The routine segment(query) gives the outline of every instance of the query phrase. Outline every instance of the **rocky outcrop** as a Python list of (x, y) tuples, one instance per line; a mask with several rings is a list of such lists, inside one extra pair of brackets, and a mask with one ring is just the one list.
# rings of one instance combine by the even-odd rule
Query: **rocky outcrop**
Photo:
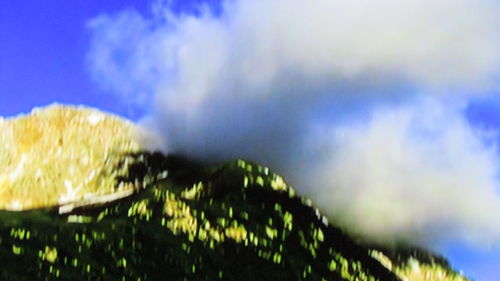
[(31, 114), (8, 119), (0, 119), (0, 209), (23, 210), (52, 205), (64, 204), (120, 191), (126, 193), (131, 190), (132, 186), (116, 186), (114, 177), (125, 172), (115, 168), (121, 154), (145, 149), (141, 143), (141, 129), (123, 119), (88, 108), (54, 105), (46, 108), (35, 109)]

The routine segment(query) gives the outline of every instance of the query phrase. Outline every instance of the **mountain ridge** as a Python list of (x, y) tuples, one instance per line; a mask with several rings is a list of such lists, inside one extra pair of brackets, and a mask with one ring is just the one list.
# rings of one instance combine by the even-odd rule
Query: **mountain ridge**
[(361, 244), (325, 218), (309, 199), (302, 197), (281, 177), (266, 167), (244, 160), (235, 160), (212, 165), (204, 165), (179, 156), (134, 150), (121, 154), (118, 161), (109, 163), (107, 169), (125, 171), (108, 179), (116, 186), (131, 186), (130, 193), (112, 200), (82, 199), (15, 212), (6, 210), (0, 211), (0, 262), (4, 265), (0, 273), (3, 280), (382, 280), (468, 280), (452, 270), (444, 260), (427, 251), (409, 247), (402, 249), (383, 249)]

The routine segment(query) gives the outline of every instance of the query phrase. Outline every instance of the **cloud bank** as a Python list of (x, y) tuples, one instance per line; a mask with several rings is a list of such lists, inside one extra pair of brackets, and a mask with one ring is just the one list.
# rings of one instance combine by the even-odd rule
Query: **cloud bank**
[(144, 120), (162, 136), (164, 152), (178, 153), (206, 161), (216, 161), (240, 157), (268, 165), (285, 176), (303, 194), (309, 196), (334, 223), (370, 241), (383, 242), (390, 240), (423, 244), (446, 239), (463, 239), (475, 242), (498, 244), (500, 240), (500, 183), (500, 162), (494, 141), (467, 121), (463, 112), (470, 99), (492, 93), (498, 94), (500, 67), (500, 5), (494, 0), (383, 0), (374, 2), (366, 0), (234, 0), (225, 1), (217, 12), (202, 3), (196, 13), (173, 13), (168, 3), (156, 2), (149, 17), (132, 10), (112, 15), (102, 15), (88, 22), (94, 41), (88, 56), (91, 72), (98, 83), (139, 107), (150, 109)]

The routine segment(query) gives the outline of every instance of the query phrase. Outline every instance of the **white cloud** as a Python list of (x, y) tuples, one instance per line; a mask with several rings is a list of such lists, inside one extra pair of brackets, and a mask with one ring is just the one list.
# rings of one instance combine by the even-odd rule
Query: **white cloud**
[(335, 128), (321, 138), (326, 144), (320, 154), (329, 155), (318, 164), (310, 191), (316, 194), (318, 205), (336, 221), (361, 235), (384, 241), (418, 241), (422, 243), (431, 243), (446, 239), (460, 239), (477, 242), (485, 246), (500, 242), (500, 226), (496, 222), (500, 216), (500, 188), (498, 159), (495, 146), (486, 146), (482, 141), (480, 133), (471, 128), (458, 109), (446, 108), (442, 105), (430, 102), (420, 103), (377, 111), (369, 121)]
[[(456, 105), (448, 109), (443, 105), (451, 103), (466, 103), (469, 98), (497, 88), (500, 66), (500, 6), (495, 0), (382, 0), (378, 1), (358, 0), (236, 0), (224, 2), (222, 14), (214, 15), (204, 8), (198, 15), (175, 15), (165, 6), (157, 6), (150, 19), (130, 10), (116, 15), (102, 15), (91, 21), (89, 26), (93, 34), (93, 44), (89, 56), (90, 67), (96, 80), (129, 101), (153, 108), (147, 117), (148, 123), (157, 128), (168, 146), (164, 150), (202, 159), (219, 160), (242, 156), (269, 165), (286, 176), (302, 193), (311, 196), (329, 216), (336, 219), (351, 231), (376, 239), (383, 237), (424, 241), (436, 237), (467, 237), (473, 240), (500, 240), (498, 229), (489, 225), (498, 213), (498, 161), (495, 150), (485, 144), (480, 133), (471, 128)], [(424, 96), (431, 102), (415, 103), (415, 96)]]
[(498, 76), (500, 58), (498, 28), (500, 24), (500, 7), (494, 0), (411, 0), (401, 1), (391, 0), (371, 1), (363, 0), (343, 1), (321, 0), (308, 1), (300, 0), (241, 0), (227, 2), (222, 16), (214, 16), (207, 12), (199, 16), (184, 15), (177, 17), (168, 12), (168, 7), (150, 20), (130, 11), (114, 16), (100, 16), (89, 24), (95, 36), (91, 59), (97, 78), (121, 92), (142, 92), (142, 88), (163, 87), (176, 100), (181, 96), (187, 102), (193, 102), (224, 88), (255, 95), (254, 89), (266, 94), (268, 87), (284, 76), (296, 75), (305, 80), (330, 83), (343, 79), (364, 79), (386, 82), (388, 78), (408, 80), (427, 87), (492, 86)]

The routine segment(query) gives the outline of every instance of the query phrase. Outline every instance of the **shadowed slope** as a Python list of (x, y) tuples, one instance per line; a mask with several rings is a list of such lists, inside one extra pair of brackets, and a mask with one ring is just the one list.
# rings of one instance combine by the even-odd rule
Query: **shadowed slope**
[[(3, 180), (0, 191), (4, 193), (0, 214), (0, 280), (259, 280), (416, 280), (466, 280), (452, 272), (446, 263), (429, 253), (409, 248), (394, 250), (374, 249), (356, 242), (324, 217), (309, 199), (298, 196), (282, 177), (261, 166), (241, 160), (206, 166), (172, 155), (142, 152), (131, 124), (98, 112), (71, 108), (55, 107), (2, 124), (2, 137), (6, 144), (0, 153), (3, 166), (0, 176)], [(13, 208), (12, 200), (20, 203)], [(93, 174), (96, 181), (87, 180)]]
[[(201, 166), (176, 157), (164, 157), (160, 154), (136, 154), (128, 156), (137, 160), (129, 167), (130, 174), (118, 182), (134, 183), (145, 186), (130, 197), (100, 205), (91, 205), (75, 209), (60, 216), (57, 208), (20, 212), (1, 212), (1, 244), (0, 261), (4, 266), (0, 274), (5, 280), (122, 280), (223, 280), (399, 280), (396, 274), (373, 257), (373, 250), (356, 243), (340, 230), (325, 223), (326, 219), (312, 206), (310, 201), (296, 195), (294, 190), (267, 168), (240, 160), (214, 166)], [(456, 280), (455, 279), (409, 279), (407, 280)], [(443, 266), (445, 273), (450, 270)]]

